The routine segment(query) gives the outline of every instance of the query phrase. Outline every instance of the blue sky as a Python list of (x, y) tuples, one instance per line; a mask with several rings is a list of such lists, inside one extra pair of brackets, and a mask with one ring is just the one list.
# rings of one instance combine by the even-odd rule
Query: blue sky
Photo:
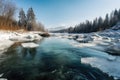
[(80, 23), (80, 22), (84, 22), (86, 20), (92, 20), (96, 17), (102, 16), (103, 18), (107, 12), (108, 13), (109, 13), (116, 8), (117, 9), (119, 9), (120, 7), (120, 0), (12, 0), (16, 5), (19, 8), (17, 9), (23, 8), (27, 13), (28, 8), (31, 7), (33, 8), (36, 15), (36, 19), (44, 24), (46, 28), (52, 28), (62, 26), (67, 26), (65, 27), (73, 26)]

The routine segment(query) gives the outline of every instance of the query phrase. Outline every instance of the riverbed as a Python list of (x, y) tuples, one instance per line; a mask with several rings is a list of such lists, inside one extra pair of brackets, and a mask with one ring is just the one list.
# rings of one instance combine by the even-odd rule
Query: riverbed
[[(34, 42), (37, 44), (39, 44), (39, 46), (35, 48), (24, 48), (19, 44), (15, 45), (8, 49), (8, 51), (0, 55), (0, 74), (4, 74), (2, 76), (2, 78), (5, 78), (9, 80), (110, 80), (119, 79), (119, 75), (115, 74), (111, 74), (110, 75), (109, 70), (105, 71), (97, 66), (101, 66), (102, 62), (93, 61), (96, 60), (102, 60), (104, 64), (104, 61), (113, 62), (115, 57), (116, 60), (116, 56), (112, 56), (107, 54), (107, 53), (95, 50), (88, 48), (82, 48), (74, 46), (70, 43), (78, 43), (73, 40), (65, 39), (54, 37), (48, 37), (50, 38), (45, 38), (40, 41)], [(120, 73), (119, 70), (115, 70), (119, 73)], [(120, 60), (117, 59), (118, 63), (119, 62)], [(104, 65), (102, 65), (102, 68), (104, 68)], [(118, 64), (116, 63), (111, 66)], [(96, 63), (101, 63), (99, 64)]]

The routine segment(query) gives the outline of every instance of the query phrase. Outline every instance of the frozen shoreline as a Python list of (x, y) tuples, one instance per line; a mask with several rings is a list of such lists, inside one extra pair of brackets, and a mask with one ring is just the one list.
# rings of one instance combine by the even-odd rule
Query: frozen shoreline
[(22, 32), (18, 31), (20, 32), (16, 31), (0, 31), (0, 54), (6, 52), (9, 47), (11, 47), (14, 43), (19, 42), (30, 42), (38, 40), (41, 40), (42, 38), (42, 36), (38, 35), (41, 33), (42, 35), (42, 32), (34, 32), (36, 31), (30, 32)]
[(114, 55), (120, 55), (120, 30), (115, 30), (117, 31), (111, 30), (106, 30), (108, 31), (96, 32), (90, 33), (72, 34), (64, 33), (60, 34), (62, 33), (52, 34), (52, 35), (57, 37), (71, 39), (76, 41), (78, 43), (73, 44), (75, 43), (72, 43), (70, 44), (76, 47), (86, 47), (94, 49), (101, 51), (107, 52)]

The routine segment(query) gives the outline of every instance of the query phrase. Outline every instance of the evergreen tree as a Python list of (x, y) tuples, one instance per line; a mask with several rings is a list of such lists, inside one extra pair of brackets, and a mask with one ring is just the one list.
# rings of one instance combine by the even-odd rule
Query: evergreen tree
[(94, 21), (93, 19), (93, 23), (92, 32), (93, 32), (97, 31), (98, 21), (97, 17)]
[(110, 27), (110, 24), (109, 26), (110, 22), (109, 19), (109, 15), (107, 13), (103, 24), (103, 30)]
[(120, 22), (120, 10), (119, 8), (118, 15), (118, 19)]
[(28, 30), (32, 30), (34, 26), (35, 22), (36, 23), (35, 19), (35, 15), (33, 9), (31, 8), (29, 8), (27, 12), (27, 28)]
[(116, 9), (114, 12), (114, 18), (113, 16), (114, 24), (113, 22), (114, 26), (117, 22), (118, 20), (118, 11)]
[(82, 23), (81, 23), (75, 26), (76, 27), (71, 27), (66, 30), (67, 32), (72, 33), (86, 33), (99, 31), (107, 29), (111, 27), (112, 27), (119, 22), (120, 22), (120, 9), (118, 10), (116, 9), (109, 14), (111, 15), (108, 14), (107, 13), (104, 20), (102, 17), (97, 18), (92, 21), (85, 20), (87, 21)]
[(98, 22), (98, 31), (102, 30), (103, 26), (103, 21), (102, 17), (99, 17)]
[(19, 13), (19, 26), (22, 26), (26, 28), (26, 17), (25, 13), (23, 9), (21, 9)]

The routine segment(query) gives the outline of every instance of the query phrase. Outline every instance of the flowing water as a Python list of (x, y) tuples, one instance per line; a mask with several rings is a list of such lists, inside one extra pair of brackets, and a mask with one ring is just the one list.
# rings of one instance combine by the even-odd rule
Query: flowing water
[(75, 42), (74, 41), (66, 39), (63, 39), (51, 37), (50, 38), (46, 38), (39, 42), (35, 42), (40, 45), (39, 46), (39, 47), (31, 49), (27, 48), (24, 48), (20, 45), (16, 45), (10, 48), (7, 52), (0, 55), (0, 74), (4, 73), (2, 77), (5, 78), (7, 78), (9, 80), (113, 80), (113, 78), (108, 76), (107, 74), (94, 67), (92, 67), (88, 64), (81, 63), (81, 58), (94, 56), (103, 57), (105, 56), (100, 56), (95, 53), (94, 54), (88, 51), (90, 50), (86, 48), (78, 48), (71, 45), (71, 42)]

